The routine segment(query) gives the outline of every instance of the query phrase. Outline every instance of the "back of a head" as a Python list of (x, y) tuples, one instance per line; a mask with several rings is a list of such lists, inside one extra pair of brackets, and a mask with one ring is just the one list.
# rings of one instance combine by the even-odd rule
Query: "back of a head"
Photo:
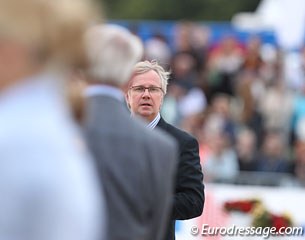
[(58, 66), (79, 64), (84, 62), (83, 36), (84, 32), (90, 23), (96, 19), (97, 14), (96, 7), (90, 0), (34, 0), (0, 0), (0, 28), (1, 30), (0, 37), (12, 42), (18, 42), (28, 48), (32, 53), (32, 59), (43, 63), (53, 63)]
[(86, 43), (87, 55), (89, 64), (88, 71), (89, 78), (98, 82), (120, 86), (124, 85), (128, 81), (133, 69), (134, 64), (141, 59), (143, 52), (143, 45), (140, 39), (123, 27), (111, 24), (105, 24), (91, 27), (86, 34)]

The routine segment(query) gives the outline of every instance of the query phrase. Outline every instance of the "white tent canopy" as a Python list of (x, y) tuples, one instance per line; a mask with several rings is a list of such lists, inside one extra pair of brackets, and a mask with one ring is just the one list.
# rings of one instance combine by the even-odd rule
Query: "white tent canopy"
[(252, 31), (270, 30), (274, 32), (277, 38), (279, 45), (283, 48), (288, 50), (291, 49), (299, 48), (304, 45), (305, 35), (305, 0), (262, 0), (257, 9), (255, 13), (239, 13), (235, 15), (232, 19), (232, 24), (239, 29), (243, 30)]

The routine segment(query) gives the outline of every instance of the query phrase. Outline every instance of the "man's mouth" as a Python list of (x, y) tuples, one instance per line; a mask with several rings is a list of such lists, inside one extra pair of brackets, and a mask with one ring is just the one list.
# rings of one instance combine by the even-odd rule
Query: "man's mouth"
[(153, 106), (151, 104), (147, 103), (142, 103), (141, 106)]

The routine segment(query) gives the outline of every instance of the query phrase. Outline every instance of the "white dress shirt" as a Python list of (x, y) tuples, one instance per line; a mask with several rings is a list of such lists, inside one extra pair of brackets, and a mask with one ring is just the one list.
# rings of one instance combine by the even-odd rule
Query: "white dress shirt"
[(147, 128), (152, 129), (154, 129), (160, 120), (161, 117), (159, 112), (156, 117), (147, 125)]

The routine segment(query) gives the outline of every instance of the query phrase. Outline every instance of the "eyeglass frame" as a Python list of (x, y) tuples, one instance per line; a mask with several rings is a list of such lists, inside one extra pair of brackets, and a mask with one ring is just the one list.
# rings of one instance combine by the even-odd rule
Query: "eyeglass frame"
[(161, 94), (162, 92), (164, 95), (164, 92), (162, 88), (161, 87), (153, 86), (146, 87), (144, 86), (139, 85), (135, 86), (132, 86), (128, 89), (130, 90), (134, 90), (136, 88), (140, 88), (143, 90), (140, 92), (134, 92), (140, 94), (144, 94), (147, 89), (149, 94), (155, 94), (150, 91), (152, 90), (150, 89), (158, 89), (158, 91), (159, 92), (155, 92), (156, 94), (159, 93), (160, 93), (159, 90), (161, 90)]

